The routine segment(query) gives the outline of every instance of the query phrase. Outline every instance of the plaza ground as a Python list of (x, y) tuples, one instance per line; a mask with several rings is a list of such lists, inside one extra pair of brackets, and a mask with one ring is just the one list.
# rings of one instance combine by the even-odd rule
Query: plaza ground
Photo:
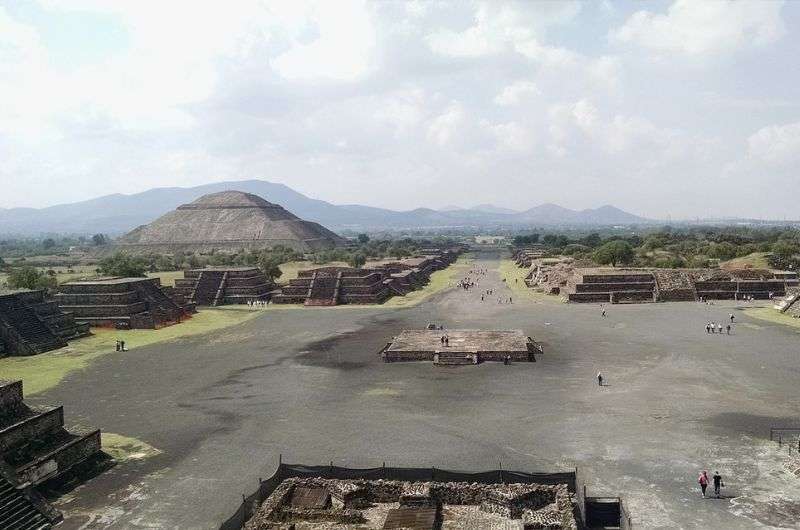
[[(238, 325), (98, 356), (29, 399), (30, 403), (63, 403), (70, 419), (124, 437), (127, 452), (135, 455), (62, 497), (56, 505), (66, 513), (65, 528), (215, 528), (237, 508), (243, 493), (252, 493), (259, 478), (271, 475), (281, 453), (285, 461), (317, 464), (330, 462), (355, 467), (427, 465), (461, 470), (508, 469), (551, 471), (579, 468), (591, 495), (623, 495), (637, 528), (795, 528), (800, 517), (800, 479), (785, 471), (785, 452), (767, 439), (771, 426), (798, 426), (797, 380), (800, 375), (800, 337), (798, 328), (750, 316), (734, 303), (674, 303), (609, 306), (605, 319), (597, 305), (561, 304), (558, 297), (514, 296), (519, 289), (513, 277), (503, 284), (499, 254), (478, 254), (473, 266), (490, 269), (473, 292), (448, 287), (410, 307), (312, 308), (264, 311)], [(453, 328), (520, 329), (545, 347), (535, 363), (492, 363), (454, 368), (435, 367), (430, 363), (382, 363), (378, 351), (403, 329), (422, 328), (431, 321)], [(722, 472), (726, 485), (723, 499), (702, 499), (695, 481), (701, 469)], [(733, 336), (708, 335), (705, 330), (707, 320), (724, 321), (732, 311), (737, 317)], [(494, 288), (496, 295), (480, 303), (480, 290)], [(594, 376), (601, 370), (609, 385), (599, 388)], [(513, 295), (514, 304), (496, 302)]]

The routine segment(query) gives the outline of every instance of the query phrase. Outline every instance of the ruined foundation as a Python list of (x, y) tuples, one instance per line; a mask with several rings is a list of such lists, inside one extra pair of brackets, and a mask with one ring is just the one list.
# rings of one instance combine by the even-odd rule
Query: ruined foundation
[[(380, 353), (385, 362), (430, 361), (438, 365), (459, 365), (476, 364), (487, 361), (502, 362), (508, 358), (511, 362), (535, 362), (535, 354), (543, 351), (539, 344), (519, 330), (404, 330), (389, 343)], [(448, 342), (441, 342), (446, 335)]]

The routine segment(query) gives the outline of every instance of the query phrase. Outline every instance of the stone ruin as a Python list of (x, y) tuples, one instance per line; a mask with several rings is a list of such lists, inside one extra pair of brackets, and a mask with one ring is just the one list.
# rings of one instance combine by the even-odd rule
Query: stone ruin
[[(467, 365), (490, 361), (502, 362), (507, 358), (513, 362), (535, 362), (535, 354), (544, 352), (542, 347), (520, 330), (427, 330), (404, 330), (382, 349), (380, 353), (384, 362), (423, 361), (431, 361), (437, 365)], [(442, 342), (443, 336), (447, 336), (447, 343)]]
[(260, 269), (253, 267), (209, 267), (202, 269), (184, 270), (184, 278), (175, 279), (175, 291), (181, 294), (185, 299), (196, 305), (203, 306), (214, 306), (232, 304), (245, 304), (251, 301), (268, 301), (272, 290), (275, 286), (269, 281)]
[(547, 253), (545, 245), (538, 245), (529, 247), (518, 249), (514, 251), (512, 258), (519, 267), (530, 268), (536, 260), (539, 260), (545, 257)]
[(800, 318), (800, 287), (788, 287), (784, 296), (777, 299), (774, 308), (782, 313), (795, 318)]
[(568, 259), (552, 264), (540, 259), (534, 262), (525, 280), (528, 287), (539, 289), (548, 294), (559, 294), (569, 302), (584, 303), (630, 303), (696, 301), (701, 299), (714, 300), (740, 300), (745, 298), (762, 299), (777, 298), (785, 295), (789, 289), (798, 285), (798, 276), (796, 272), (761, 269), (739, 269), (733, 270), (711, 269), (601, 268), (576, 268)]
[(0, 381), (0, 528), (49, 528), (49, 524), (58, 519), (58, 514), (48, 507), (37, 494), (34, 488), (66, 473), (78, 466), (101, 454), (100, 430), (65, 429), (63, 407), (29, 407), (23, 400), (23, 387), (21, 381)]
[(324, 267), (305, 271), (300, 271), (297, 278), (290, 280), (289, 284), (283, 287), (280, 292), (272, 298), (273, 303), (282, 304), (302, 303), (307, 306), (332, 306), (342, 304), (380, 304), (392, 296), (392, 292), (387, 285), (387, 275), (383, 271), (367, 269), (359, 269), (344, 267)]
[(330, 306), (342, 304), (379, 304), (396, 295), (402, 296), (425, 285), (433, 272), (444, 269), (458, 257), (458, 250), (446, 250), (420, 257), (401, 260), (373, 262), (368, 264), (363, 268), (339, 267), (325, 267), (302, 271), (276, 294), (272, 298), (272, 303), (283, 304), (303, 304), (307, 306)]
[(567, 484), (489, 484), (470, 482), (438, 482), (379, 480), (343, 480), (319, 478), (290, 478), (282, 481), (245, 525), (246, 530), (331, 528), (333, 524), (355, 529), (482, 530), (499, 527), (525, 530), (544, 529), (578, 530), (574, 514), (576, 506)]
[(76, 322), (72, 313), (62, 311), (56, 302), (46, 300), (44, 290), (35, 290), (0, 295), (0, 357), (7, 355), (32, 355), (67, 346), (67, 341), (87, 335), (89, 331), (89, 325)]
[(76, 321), (94, 326), (105, 326), (120, 329), (155, 329), (180, 322), (194, 311), (193, 304), (186, 304), (182, 295), (171, 289), (162, 288), (158, 278), (124, 278), (111, 277), (91, 280), (64, 283), (60, 287), (55, 299), (61, 309), (72, 313)]

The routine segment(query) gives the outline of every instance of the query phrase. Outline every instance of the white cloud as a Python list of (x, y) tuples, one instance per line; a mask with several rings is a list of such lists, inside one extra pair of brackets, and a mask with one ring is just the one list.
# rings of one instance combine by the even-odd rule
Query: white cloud
[(785, 29), (781, 14), (783, 1), (743, 0), (732, 1), (722, 0), (695, 1), (691, 0), (676, 0), (668, 9), (667, 14), (659, 14), (648, 11), (639, 11), (630, 16), (623, 26), (610, 32), (611, 39), (618, 42), (637, 45), (660, 52), (677, 52), (689, 55), (714, 55), (746, 47), (759, 47), (774, 42), (784, 35)]
[(500, 147), (505, 150), (524, 153), (529, 151), (534, 147), (535, 141), (533, 133), (527, 128), (515, 122), (510, 122), (490, 126), (490, 131), (495, 137)]
[(548, 27), (564, 23), (574, 18), (580, 10), (580, 2), (552, 2), (548, 3), (516, 2), (512, 3), (486, 2), (478, 4), (473, 25), (461, 31), (445, 28), (440, 29), (427, 36), (427, 43), (434, 52), (447, 56), (476, 58), (508, 51), (515, 51), (532, 59), (547, 63), (562, 63), (572, 59), (572, 53), (565, 49), (545, 46), (540, 43), (540, 38)]
[(427, 135), (428, 139), (441, 146), (445, 146), (454, 142), (461, 133), (464, 132), (466, 121), (466, 114), (463, 106), (459, 103), (454, 101), (450, 103), (444, 111), (433, 119), (428, 128)]
[(528, 81), (517, 81), (505, 87), (494, 99), (495, 104), (503, 106), (515, 105), (521, 102), (523, 99), (538, 95), (540, 92), (535, 83)]
[(748, 153), (751, 158), (757, 159), (772, 165), (780, 165), (800, 162), (800, 122), (781, 125), (773, 125), (761, 128), (747, 139)]

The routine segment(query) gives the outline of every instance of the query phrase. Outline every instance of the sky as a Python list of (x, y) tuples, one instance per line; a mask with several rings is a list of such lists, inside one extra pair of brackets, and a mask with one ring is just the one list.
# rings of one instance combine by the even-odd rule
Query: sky
[(259, 179), (283, 183), (309, 196), (340, 204), (362, 204), (396, 209), (493, 204), (520, 210), (550, 201), (574, 209), (610, 204), (650, 218), (686, 219), (731, 216), (797, 220), (800, 185), (800, 1), (543, 2), (237, 1), (231, 2), (124, 0), (5, 0), (0, 3), (0, 207), (41, 207), (115, 193), (133, 193), (156, 187), (189, 186), (225, 180)]

